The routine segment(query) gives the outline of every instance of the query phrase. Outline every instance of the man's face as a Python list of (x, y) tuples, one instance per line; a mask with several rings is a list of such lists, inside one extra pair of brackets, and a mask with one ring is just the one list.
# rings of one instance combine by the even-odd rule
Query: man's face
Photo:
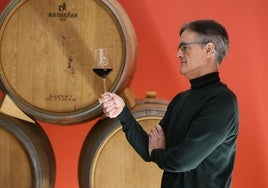
[(205, 44), (202, 44), (203, 41), (201, 41), (197, 40), (196, 33), (192, 31), (186, 30), (181, 34), (180, 43), (178, 49), (177, 56), (181, 61), (180, 73), (184, 75), (189, 79), (197, 78), (198, 77), (202, 75), (203, 69), (205, 69), (207, 60), (206, 59), (206, 51)]

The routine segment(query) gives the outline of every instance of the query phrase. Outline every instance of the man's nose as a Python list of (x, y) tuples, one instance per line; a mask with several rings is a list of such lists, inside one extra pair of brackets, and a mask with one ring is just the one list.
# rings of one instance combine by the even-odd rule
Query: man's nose
[(182, 51), (182, 50), (179, 49), (177, 52), (176, 56), (178, 57), (176, 58), (182, 58), (184, 55)]

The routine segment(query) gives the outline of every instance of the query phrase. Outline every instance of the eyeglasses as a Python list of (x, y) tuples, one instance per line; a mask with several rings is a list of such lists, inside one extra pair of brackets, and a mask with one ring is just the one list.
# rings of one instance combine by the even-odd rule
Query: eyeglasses
[(179, 44), (178, 49), (179, 50), (186, 51), (186, 49), (190, 46), (188, 45), (197, 44), (202, 44), (204, 45), (210, 42), (183, 42)]

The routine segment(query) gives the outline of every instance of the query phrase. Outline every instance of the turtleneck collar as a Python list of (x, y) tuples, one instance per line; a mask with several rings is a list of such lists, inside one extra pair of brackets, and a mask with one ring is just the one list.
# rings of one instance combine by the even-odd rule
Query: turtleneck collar
[(200, 77), (190, 80), (191, 85), (191, 89), (195, 89), (215, 82), (219, 82), (220, 81), (219, 74), (218, 72), (212, 72), (214, 73), (210, 73)]

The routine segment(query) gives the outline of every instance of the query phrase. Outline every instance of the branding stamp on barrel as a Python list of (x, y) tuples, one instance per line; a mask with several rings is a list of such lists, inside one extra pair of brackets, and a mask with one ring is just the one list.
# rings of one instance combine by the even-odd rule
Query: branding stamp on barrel
[(53, 101), (51, 100), (56, 101), (69, 102), (73, 102), (77, 100), (72, 96), (74, 95), (68, 94), (50, 94), (50, 95), (46, 97), (46, 101)]
[(67, 11), (67, 6), (65, 2), (61, 4), (58, 7), (58, 11), (56, 12), (50, 12), (48, 13), (48, 17), (53, 18), (58, 18), (62, 21), (66, 21), (66, 19), (71, 18), (78, 18), (78, 14), (77, 12), (73, 12)]

